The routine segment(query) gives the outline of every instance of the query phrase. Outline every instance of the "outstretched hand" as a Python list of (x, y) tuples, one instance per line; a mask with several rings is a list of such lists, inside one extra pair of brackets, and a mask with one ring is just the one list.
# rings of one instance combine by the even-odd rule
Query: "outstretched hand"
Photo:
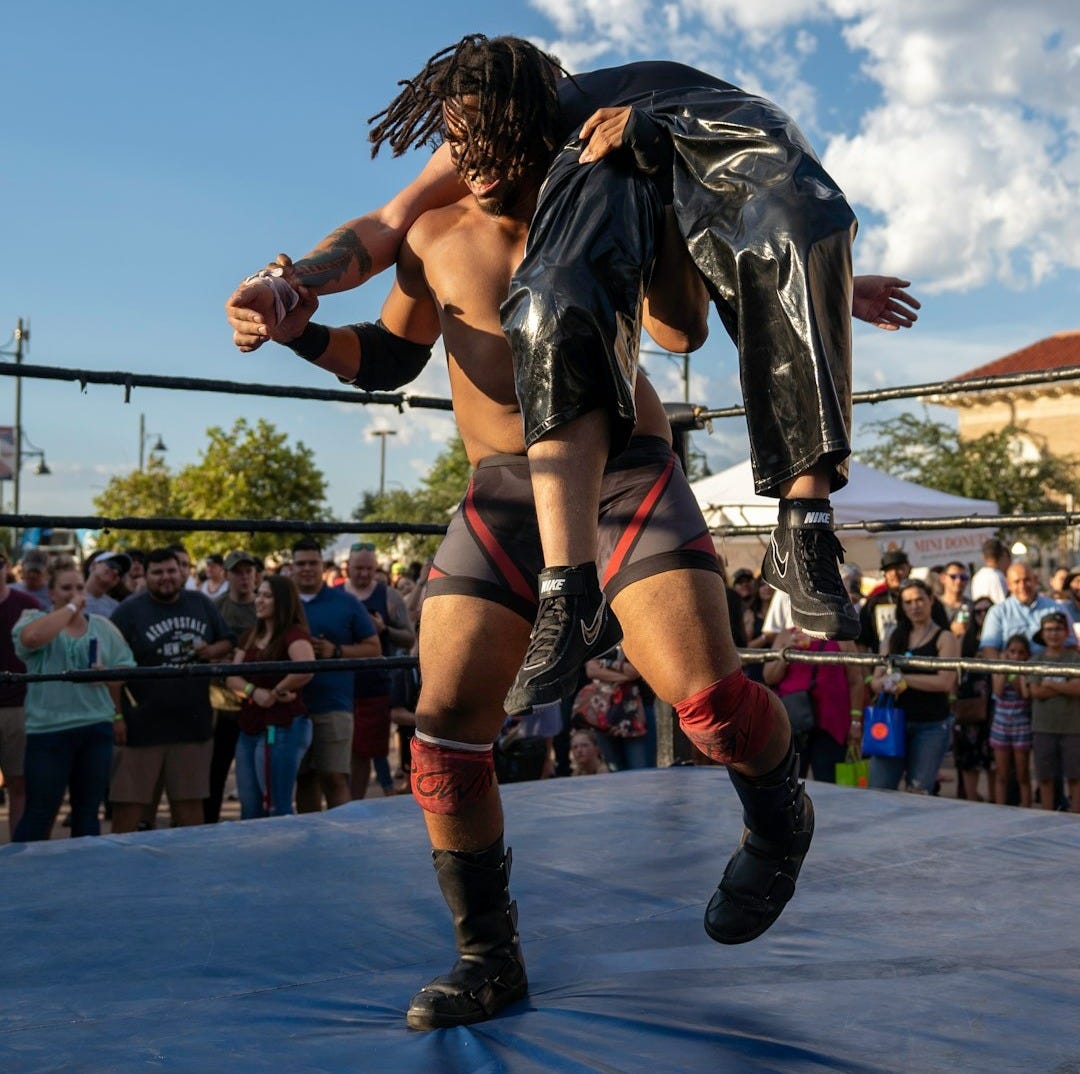
[(294, 339), (303, 331), (318, 307), (318, 298), (311, 290), (299, 282), (290, 258), (280, 253), (266, 268), (290, 284), (300, 297), (296, 306), (278, 323), (274, 295), (270, 287), (256, 279), (241, 283), (226, 302), (226, 316), (233, 329), (233, 343), (242, 352), (251, 352), (269, 340), (284, 342)]
[(865, 275), (855, 277), (853, 283), (852, 316), (887, 331), (895, 331), (901, 328), (910, 328), (918, 318), (916, 311), (921, 308), (920, 302), (903, 289), (910, 286), (910, 281), (895, 277)]
[(579, 163), (588, 163), (597, 161), (622, 147), (624, 132), (631, 113), (630, 105), (611, 108), (602, 108), (593, 113), (582, 126), (579, 137), (585, 144), (579, 158)]

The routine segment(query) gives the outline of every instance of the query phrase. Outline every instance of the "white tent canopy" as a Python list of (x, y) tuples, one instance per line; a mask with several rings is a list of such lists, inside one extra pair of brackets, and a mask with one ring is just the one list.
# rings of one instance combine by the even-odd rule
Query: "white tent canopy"
[[(935, 518), (999, 514), (997, 502), (955, 496), (894, 477), (852, 460), (848, 485), (831, 496), (836, 524), (902, 518)], [(711, 528), (730, 527), (736, 531), (719, 540), (726, 563), (732, 569), (741, 566), (757, 568), (768, 536), (738, 535), (738, 527), (772, 526), (776, 521), (777, 500), (755, 494), (750, 460), (692, 484), (693, 491)], [(930, 566), (952, 560), (981, 563), (981, 546), (994, 532), (992, 528), (982, 528), (917, 531), (908, 530), (871, 534), (866, 531), (846, 531), (840, 535), (847, 551), (847, 559), (868, 571), (877, 571), (881, 552), (887, 549), (902, 549), (907, 553), (913, 566)]]

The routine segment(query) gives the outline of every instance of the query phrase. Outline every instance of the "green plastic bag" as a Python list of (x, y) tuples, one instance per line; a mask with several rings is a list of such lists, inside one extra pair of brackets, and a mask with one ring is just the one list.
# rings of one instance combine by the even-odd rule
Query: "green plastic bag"
[(861, 752), (849, 748), (845, 762), (837, 763), (835, 767), (835, 783), (840, 785), (865, 788), (869, 786), (869, 777), (870, 759), (861, 757)]

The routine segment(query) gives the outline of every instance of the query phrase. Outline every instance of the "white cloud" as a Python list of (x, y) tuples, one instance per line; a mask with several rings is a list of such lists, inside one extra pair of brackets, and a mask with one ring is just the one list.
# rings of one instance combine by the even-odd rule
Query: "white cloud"
[(1033, 285), (1058, 272), (1080, 268), (1080, 7), (1074, 0), (1044, 0), (1019, 10), (1013, 0), (911, 0), (901, 8), (885, 0), (778, 0), (750, 5), (734, 0), (678, 0), (674, 2), (618, 4), (604, 0), (533, 0), (533, 6), (551, 18), (564, 40), (550, 44), (573, 67), (666, 55), (701, 67), (782, 102), (804, 126), (818, 127), (817, 112), (829, 93), (849, 93), (851, 87), (811, 85), (803, 66), (815, 54), (818, 32), (840, 30), (877, 94), (860, 86), (858, 94), (874, 102), (855, 127), (821, 144), (822, 156), (864, 218), (858, 246), (860, 263), (910, 275), (927, 291), (966, 291), (995, 281), (1014, 287)]

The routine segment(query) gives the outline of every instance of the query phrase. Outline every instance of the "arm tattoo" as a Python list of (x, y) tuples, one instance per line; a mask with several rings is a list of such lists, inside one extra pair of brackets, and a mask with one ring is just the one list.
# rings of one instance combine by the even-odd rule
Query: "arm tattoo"
[(294, 267), (302, 284), (315, 289), (339, 280), (355, 269), (362, 279), (370, 273), (372, 266), (371, 256), (357, 235), (350, 228), (340, 228), (331, 234), (323, 248), (314, 254), (295, 263)]

